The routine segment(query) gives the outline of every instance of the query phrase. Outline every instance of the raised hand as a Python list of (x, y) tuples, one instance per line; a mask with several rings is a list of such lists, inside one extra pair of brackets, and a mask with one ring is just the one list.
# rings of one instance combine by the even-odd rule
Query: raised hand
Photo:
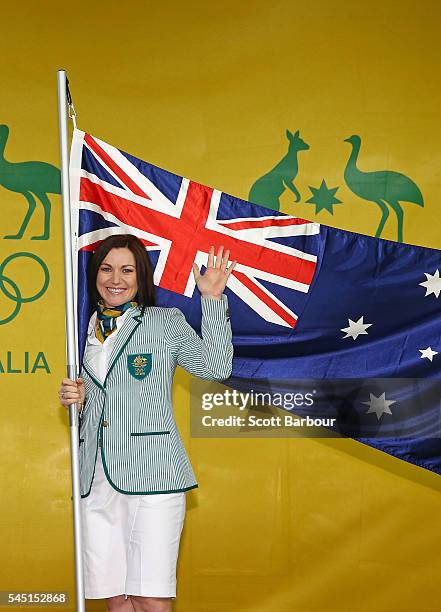
[(200, 270), (196, 263), (193, 263), (193, 272), (198, 289), (203, 297), (210, 297), (220, 299), (227, 283), (229, 277), (237, 262), (233, 261), (227, 269), (230, 251), (227, 249), (223, 255), (224, 246), (220, 246), (216, 258), (214, 255), (214, 246), (211, 246), (209, 251), (207, 267), (204, 274), (200, 274)]

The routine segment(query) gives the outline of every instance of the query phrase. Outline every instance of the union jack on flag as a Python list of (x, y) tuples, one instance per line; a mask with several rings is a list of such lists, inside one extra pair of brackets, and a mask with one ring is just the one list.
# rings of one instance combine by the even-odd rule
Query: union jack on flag
[(82, 253), (93, 251), (99, 241), (112, 234), (131, 233), (140, 238), (146, 247), (154, 267), (154, 282), (158, 290), (159, 302), (171, 303), (172, 298), (161, 290), (190, 298), (198, 294), (192, 271), (192, 263), (205, 266), (210, 247), (223, 245), (230, 250), (230, 259), (238, 261), (228, 281), (228, 291), (236, 297), (241, 307), (253, 320), (292, 330), (296, 324), (317, 269), (320, 228), (319, 224), (257, 206), (196, 182), (178, 176), (134, 157), (82, 131), (74, 130), (71, 161), (72, 197), (79, 211), (78, 251)]

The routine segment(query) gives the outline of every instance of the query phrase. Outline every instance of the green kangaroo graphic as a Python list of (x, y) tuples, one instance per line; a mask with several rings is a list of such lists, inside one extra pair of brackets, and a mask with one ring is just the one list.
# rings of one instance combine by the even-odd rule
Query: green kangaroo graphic
[(361, 141), (359, 135), (353, 135), (344, 140), (352, 145), (352, 151), (347, 163), (344, 174), (345, 181), (349, 189), (355, 194), (362, 198), (376, 203), (382, 211), (382, 216), (378, 227), (375, 236), (380, 237), (389, 214), (388, 204), (395, 213), (397, 218), (397, 238), (398, 242), (403, 242), (403, 211), (399, 202), (408, 202), (423, 207), (424, 203), (423, 197), (419, 188), (411, 179), (400, 173), (392, 171), (361, 172), (356, 165), (360, 149)]
[(255, 181), (250, 190), (248, 199), (252, 202), (278, 211), (280, 208), (280, 197), (286, 188), (292, 191), (296, 197), (296, 202), (300, 202), (300, 194), (293, 182), (298, 173), (298, 164), (297, 155), (299, 151), (310, 149), (309, 145), (302, 140), (299, 135), (299, 129), (294, 135), (287, 129), (286, 134), (289, 141), (288, 153), (268, 172)]
[(4, 151), (9, 134), (9, 128), (5, 125), (0, 125), (0, 185), (13, 192), (22, 194), (28, 202), (28, 210), (17, 234), (4, 236), (5, 239), (21, 239), (36, 208), (36, 202), (34, 196), (42, 203), (44, 211), (44, 230), (42, 235), (31, 237), (35, 240), (48, 240), (50, 233), (50, 223), (51, 203), (47, 195), (48, 193), (61, 194), (60, 172), (58, 168), (45, 162), (33, 161), (14, 163), (6, 161), (4, 157)]

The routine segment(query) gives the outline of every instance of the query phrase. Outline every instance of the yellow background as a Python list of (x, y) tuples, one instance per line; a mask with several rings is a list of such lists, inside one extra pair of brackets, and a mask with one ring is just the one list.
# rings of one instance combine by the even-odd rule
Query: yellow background
[[(424, 194), (425, 208), (405, 203), (404, 241), (441, 248), (440, 194), (441, 86), (439, 81), (441, 50), (439, 31), (441, 5), (437, 0), (291, 1), (152, 2), (78, 1), (63, 4), (53, 1), (2, 4), (0, 43), (2, 50), (0, 120), (12, 129), (5, 154), (8, 161), (42, 160), (59, 166), (57, 120), (56, 69), (67, 69), (81, 129), (164, 168), (247, 199), (250, 185), (287, 152), (286, 129), (298, 130), (312, 148), (299, 154), (299, 174), (295, 182), (305, 202), (324, 177), (330, 187), (340, 186), (334, 217), (325, 212), (315, 216), (313, 205), (294, 204), (290, 191), (282, 196), (282, 211), (372, 235), (378, 225), (380, 212), (375, 205), (355, 197), (345, 186), (342, 173), (351, 149), (343, 140), (354, 133), (363, 137), (359, 165), (364, 170), (395, 170), (412, 177)], [(175, 409), (201, 488), (187, 495), (188, 509), (179, 564), (177, 612), (439, 612), (441, 582), (440, 477), (348, 440), (190, 440), (188, 429), (188, 376), (180, 371), (175, 384)], [(42, 227), (42, 209), (38, 208), (22, 241), (0, 240), (1, 258), (22, 250), (36, 253), (50, 265), (51, 285), (41, 300), (24, 306), (16, 320), (0, 328), (0, 361), (10, 349), (19, 362), (24, 351), (45, 353), (52, 374), (0, 374), (2, 417), (0, 421), (1, 547), (0, 590), (67, 590), (74, 599), (68, 422), (57, 400), (57, 387), (64, 373), (64, 326), (60, 197), (52, 196), (51, 239), (45, 242), (29, 240)], [(1, 235), (16, 232), (26, 211), (25, 199), (0, 187)], [(11, 267), (24, 292), (39, 285), (31, 272)], [(391, 216), (383, 237), (394, 239), (397, 231)], [(12, 305), (0, 295), (0, 319)], [(103, 602), (88, 602), (88, 609), (104, 609)]]

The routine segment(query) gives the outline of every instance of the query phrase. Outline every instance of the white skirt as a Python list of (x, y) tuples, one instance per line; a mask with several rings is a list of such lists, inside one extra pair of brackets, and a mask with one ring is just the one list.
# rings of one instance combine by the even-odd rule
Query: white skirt
[(102, 599), (122, 594), (157, 597), (176, 597), (176, 567), (180, 540), (185, 514), (185, 492), (162, 494), (140, 495), (131, 495), (119, 493), (109, 483), (103, 469), (100, 451), (98, 452), (94, 478), (90, 495), (81, 499), (83, 563), (86, 599)]

